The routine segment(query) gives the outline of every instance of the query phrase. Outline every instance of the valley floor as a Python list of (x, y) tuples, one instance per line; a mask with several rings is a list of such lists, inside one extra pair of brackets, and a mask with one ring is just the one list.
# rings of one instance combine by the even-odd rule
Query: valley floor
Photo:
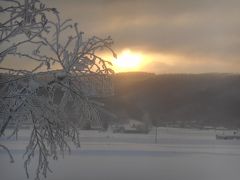
[[(47, 180), (62, 180), (66, 179), (73, 180), (91, 180), (95, 179), (104, 180), (121, 180), (125, 179), (138, 180), (160, 180), (231, 180), (239, 180), (240, 176), (240, 140), (215, 140), (216, 131), (211, 130), (178, 129), (176, 128), (158, 128), (158, 133), (157, 144), (155, 144), (155, 129), (148, 134), (115, 134), (110, 131), (105, 132), (91, 131), (80, 131), (81, 141), (81, 148), (79, 149), (72, 147), (72, 151), (71, 155), (66, 154), (62, 160), (61, 156), (57, 161), (51, 161), (50, 166), (54, 173), (48, 173)], [(0, 150), (0, 171), (1, 179), (6, 180), (12, 180), (27, 179), (24, 172), (23, 164), (24, 160), (22, 156), (25, 150), (28, 138), (29, 130), (22, 130), (17, 141), (13, 139), (1, 139), (0, 142), (8, 147), (13, 153), (15, 159), (15, 163), (11, 164), (7, 155), (3, 150)], [(29, 179), (33, 179), (33, 171)]]

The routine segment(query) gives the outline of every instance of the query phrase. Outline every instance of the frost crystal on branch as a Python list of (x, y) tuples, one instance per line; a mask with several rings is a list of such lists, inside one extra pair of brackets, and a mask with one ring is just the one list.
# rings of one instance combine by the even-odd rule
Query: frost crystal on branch
[[(57, 159), (60, 154), (64, 155), (66, 151), (70, 152), (70, 148), (69, 141), (73, 142), (78, 148), (80, 146), (79, 135), (79, 129), (87, 122), (101, 124), (99, 116), (99, 112), (101, 108), (97, 102), (91, 100), (91, 96), (104, 96), (111, 95), (113, 91), (111, 80), (112, 69), (110, 68), (111, 62), (105, 60), (97, 54), (104, 49), (110, 51), (115, 58), (117, 56), (111, 48), (113, 42), (111, 37), (103, 38), (93, 37), (86, 40), (83, 36), (83, 32), (78, 31), (78, 25), (70, 20), (62, 21), (58, 12), (53, 8), (48, 8), (38, 0), (13, 1), (1, 0), (1, 2), (5, 2), (8, 6), (0, 8), (0, 13), (4, 15), (6, 20), (0, 24), (0, 44), (5, 48), (0, 50), (0, 95), (0, 137), (4, 136), (6, 130), (10, 125), (14, 127), (11, 135), (16, 135), (24, 123), (30, 123), (32, 128), (29, 143), (26, 148), (24, 166), (28, 178), (28, 170), (29, 164), (34, 157), (38, 156), (38, 164), (36, 170), (36, 179), (39, 179), (41, 174), (46, 177), (48, 171), (51, 171), (49, 167), (49, 158)], [(20, 56), (19, 62), (23, 59), (28, 59), (34, 62), (34, 67), (30, 69), (17, 69), (17, 67), (2, 67), (3, 62), (8, 55)], [(0, 144), (0, 148), (6, 149), (9, 153), (12, 161), (12, 157), (9, 151), (5, 146)], [(28, 51), (21, 49), (22, 44), (28, 47)], [(31, 53), (27, 53), (31, 49)]]

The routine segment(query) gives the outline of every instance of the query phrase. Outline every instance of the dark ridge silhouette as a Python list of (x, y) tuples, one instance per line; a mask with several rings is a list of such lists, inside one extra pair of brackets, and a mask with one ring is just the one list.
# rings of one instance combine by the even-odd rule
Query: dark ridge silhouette
[[(111, 97), (96, 99), (105, 103), (105, 108), (110, 111), (111, 116), (105, 118), (108, 122), (115, 114), (117, 118), (113, 120), (122, 121), (127, 118), (132, 118), (140, 120), (147, 114), (154, 125), (161, 126), (195, 127), (200, 128), (207, 126), (211, 126), (215, 127), (222, 126), (230, 128), (240, 128), (240, 74), (171, 74), (157, 75), (152, 73), (138, 72), (122, 73), (113, 75), (113, 83), (115, 91), (115, 95)], [(9, 78), (9, 75), (4, 74), (0, 74), (0, 80), (3, 82)], [(3, 85), (0, 84), (0, 91)]]
[(240, 127), (240, 75), (234, 74), (172, 74), (158, 75), (147, 73), (126, 73), (122, 74), (116, 74), (114, 78), (115, 96), (104, 100), (107, 109), (116, 114), (120, 120), (126, 117), (135, 118), (141, 120), (143, 115), (147, 113), (154, 124), (160, 126), (160, 125), (167, 126), (165, 125), (185, 127), (198, 127), (211, 126), (215, 127), (222, 126), (232, 128)]

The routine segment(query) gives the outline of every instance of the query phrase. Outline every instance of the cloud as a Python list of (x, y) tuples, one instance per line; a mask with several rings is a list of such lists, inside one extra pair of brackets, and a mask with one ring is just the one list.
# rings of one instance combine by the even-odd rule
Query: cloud
[(70, 17), (79, 23), (81, 28), (88, 35), (95, 35), (104, 36), (111, 35), (115, 41), (114, 47), (119, 51), (125, 48), (131, 48), (151, 53), (164, 53), (177, 55), (184, 57), (190, 61), (201, 60), (207, 64), (210, 60), (216, 62), (218, 61), (226, 63), (235, 63), (239, 67), (240, 47), (240, 23), (239, 19), (240, 15), (240, 1), (236, 0), (203, 0), (199, 1), (187, 0), (121, 0), (70, 0), (67, 2), (63, 0), (57, 0), (53, 1), (48, 1), (52, 6), (56, 6), (64, 15), (64, 17)]

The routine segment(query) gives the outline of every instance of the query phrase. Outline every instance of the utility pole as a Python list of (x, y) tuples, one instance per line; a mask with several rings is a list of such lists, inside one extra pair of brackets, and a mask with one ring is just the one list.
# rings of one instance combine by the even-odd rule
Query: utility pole
[(157, 135), (158, 131), (158, 126), (156, 126), (155, 137), (155, 144), (159, 143), (157, 142), (157, 138), (158, 134)]

